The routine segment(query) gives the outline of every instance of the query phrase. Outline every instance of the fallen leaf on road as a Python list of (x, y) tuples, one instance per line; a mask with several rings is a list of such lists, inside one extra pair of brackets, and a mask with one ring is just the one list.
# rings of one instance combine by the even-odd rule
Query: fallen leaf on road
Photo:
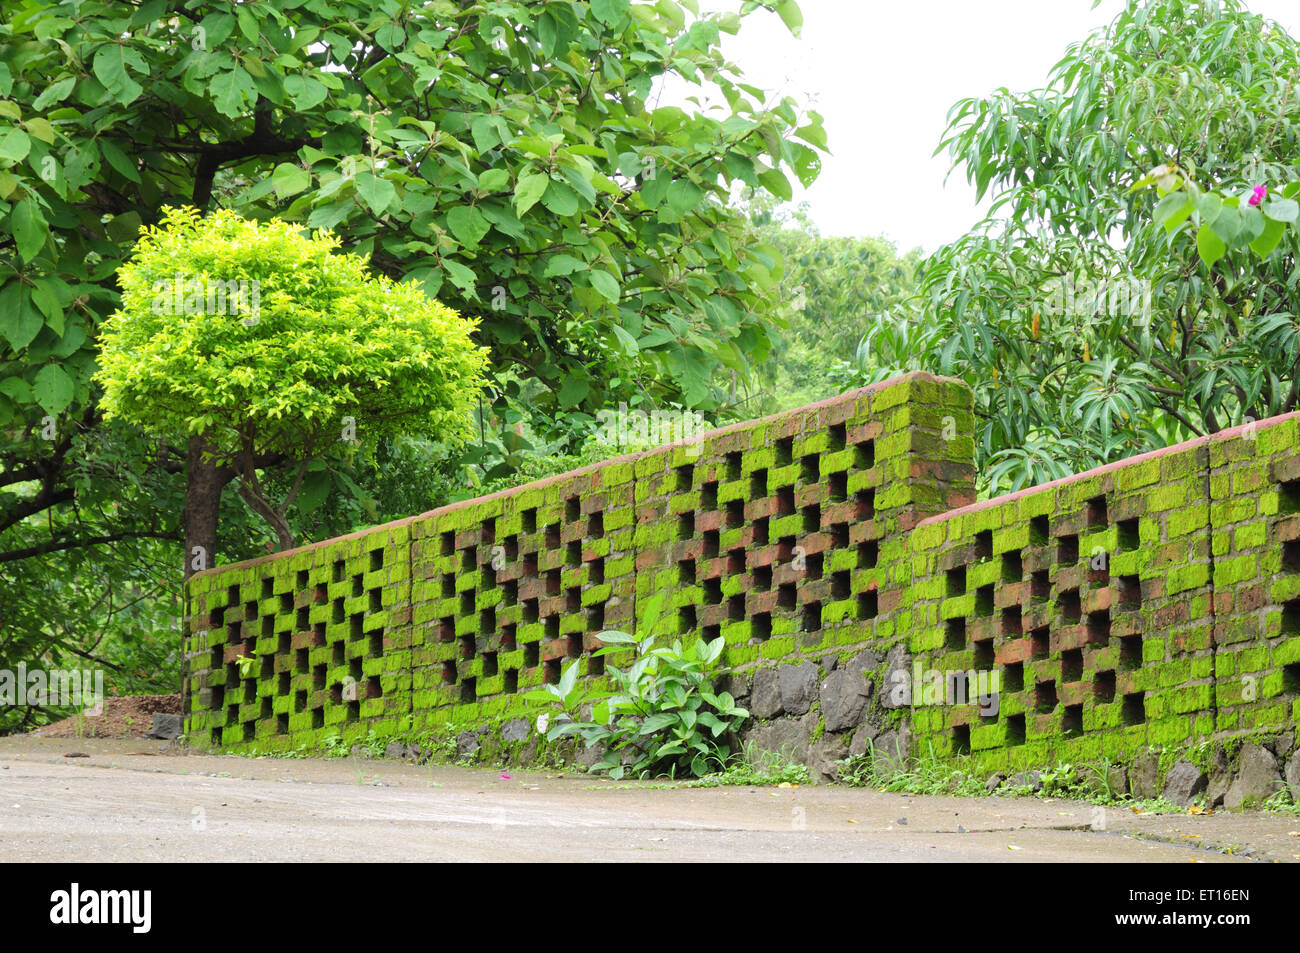
[(1007, 845), (1008, 850), (1018, 851), (1023, 849), (1015, 845)]
[(854, 819), (846, 819), (846, 823), (854, 824), (858, 823), (858, 821)]

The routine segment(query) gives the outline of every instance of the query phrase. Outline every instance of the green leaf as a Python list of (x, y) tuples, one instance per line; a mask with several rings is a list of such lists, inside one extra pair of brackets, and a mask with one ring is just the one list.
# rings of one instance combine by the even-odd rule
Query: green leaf
[(697, 206), (703, 197), (703, 190), (693, 182), (683, 179), (672, 181), (667, 193), (667, 200), (669, 207), (682, 216)]
[(1207, 266), (1212, 268), (1216, 262), (1222, 258), (1226, 251), (1226, 245), (1215, 233), (1209, 224), (1202, 224), (1197, 234), (1197, 247), (1198, 253)]
[(590, 385), (586, 378), (571, 373), (564, 380), (557, 395), (560, 406), (567, 409), (577, 406), (587, 395), (590, 390)]
[(459, 206), (449, 211), (447, 219), (449, 228), (453, 235), (465, 246), (476, 246), (489, 230), (490, 225), (479, 210), (471, 206)]
[(136, 164), (110, 139), (101, 137), (98, 141), (100, 150), (110, 166), (130, 181), (140, 184), (141, 180)]
[(607, 26), (612, 26), (619, 22), (628, 12), (630, 7), (629, 0), (591, 0), (591, 10), (594, 16), (603, 24)]
[(120, 104), (125, 105), (139, 97), (143, 91), (142, 87), (131, 78), (127, 71), (128, 63), (139, 68), (142, 73), (148, 73), (139, 54), (127, 48), (124, 44), (110, 42), (100, 47), (94, 56), (92, 68), (95, 75)]
[(543, 173), (533, 173), (519, 177), (514, 191), (516, 211), (521, 218), (530, 208), (538, 202), (546, 191), (550, 181), (549, 176)]
[(13, 126), (0, 140), (0, 158), (8, 159), (14, 162), (19, 162), (27, 156), (30, 150), (30, 139), (27, 133), (19, 128)]
[(32, 108), (37, 111), (44, 111), (48, 106), (64, 101), (76, 84), (76, 77), (68, 77), (50, 85), (35, 100), (32, 104)]
[(620, 289), (618, 280), (612, 275), (605, 271), (597, 269), (592, 271), (589, 276), (591, 286), (607, 300), (612, 303), (617, 303), (620, 297)]
[(1273, 198), (1264, 205), (1263, 210), (1264, 215), (1272, 221), (1290, 224), (1295, 224), (1300, 214), (1300, 203), (1290, 198)]
[(58, 364), (49, 364), (42, 368), (36, 375), (32, 391), (34, 399), (48, 414), (56, 415), (63, 411), (71, 402), (75, 393), (75, 382)]
[(1164, 228), (1166, 232), (1171, 234), (1190, 217), (1195, 207), (1187, 194), (1183, 192), (1175, 192), (1167, 196), (1159, 202), (1153, 214), (1154, 223)]
[(497, 192), (506, 188), (510, 182), (509, 174), (506, 170), (497, 168), (485, 169), (479, 176), (478, 181), (479, 190), (485, 193)]
[(562, 217), (572, 216), (578, 209), (578, 196), (570, 187), (554, 180), (550, 180), (542, 199), (542, 204), (555, 215)]
[(272, 180), (277, 197), (282, 198), (300, 193), (309, 187), (311, 182), (311, 175), (307, 170), (295, 164), (285, 162), (276, 166), (272, 174)]
[(1250, 244), (1250, 249), (1263, 258), (1268, 257), (1279, 244), (1286, 231), (1286, 225), (1279, 221), (1266, 218), (1263, 230)]
[(244, 97), (256, 98), (256, 91), (251, 78), (242, 68), (235, 67), (227, 71), (221, 73), (212, 79), (209, 86), (213, 101), (218, 111), (224, 115), (233, 118), (238, 117), (244, 109)]
[(369, 171), (359, 173), (356, 177), (356, 187), (358, 196), (374, 215), (382, 215), (396, 199), (396, 190), (393, 184), (385, 178), (380, 177)]
[(26, 261), (32, 261), (44, 245), (48, 235), (48, 226), (34, 199), (24, 199), (16, 203), (11, 214), (11, 224), (19, 255)]
[(0, 320), (0, 330), (9, 341), (15, 351), (21, 351), (33, 341), (45, 323), (33, 304), (28, 287), (18, 280), (10, 280), (0, 291), (0, 315), (4, 315), (4, 320)]
[(793, 36), (799, 37), (803, 23), (803, 19), (801, 11), (796, 0), (780, 0), (776, 7), (776, 11)]
[(544, 277), (566, 276), (587, 268), (587, 262), (566, 254), (557, 254), (548, 259), (544, 273)]

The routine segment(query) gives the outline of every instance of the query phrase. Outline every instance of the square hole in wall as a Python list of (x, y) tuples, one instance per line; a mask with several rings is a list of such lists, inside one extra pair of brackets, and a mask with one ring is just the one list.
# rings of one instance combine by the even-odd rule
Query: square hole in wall
[(697, 626), (697, 620), (696, 607), (693, 605), (686, 605), (679, 608), (678, 612), (679, 626), (679, 634), (686, 634), (694, 630)]
[(1080, 681), (1083, 677), (1084, 667), (1082, 649), (1075, 648), (1063, 651), (1061, 655), (1061, 682), (1068, 683)]
[(1002, 554), (1002, 570), (1001, 575), (1002, 581), (1009, 583), (1021, 582), (1024, 575), (1022, 555), (1018, 550)]
[(565, 499), (565, 513), (564, 518), (566, 522), (577, 522), (581, 516), (581, 509), (580, 498), (576, 496), (572, 496)]
[(753, 569), (754, 588), (761, 591), (767, 591), (771, 588), (773, 577), (773, 571), (771, 565), (755, 566)]
[(854, 445), (854, 466), (858, 469), (871, 469), (875, 464), (875, 449), (873, 440), (865, 440)]
[(538, 525), (537, 519), (538, 513), (537, 508), (526, 508), (521, 515), (521, 525), (523, 533), (536, 533)]
[(464, 616), (468, 616), (473, 614), (475, 610), (475, 590), (465, 590), (460, 595), (460, 614)]
[(694, 585), (696, 581), (696, 563), (694, 559), (683, 559), (678, 561), (678, 571), (679, 585)]
[(536, 623), (539, 619), (539, 600), (535, 598), (523, 600), (523, 621), (526, 623)]
[(1282, 567), (1284, 571), (1300, 571), (1300, 540), (1283, 541), (1282, 552)]
[(1020, 605), (1014, 605), (1003, 608), (1001, 616), (1001, 632), (1004, 636), (1017, 638), (1023, 634), (1022, 613)]
[(828, 429), (828, 452), (836, 452), (845, 448), (847, 436), (847, 429), (846, 424), (841, 422), (830, 425)]
[(535, 642), (524, 643), (523, 649), (524, 665), (529, 668), (535, 667), (539, 664), (540, 648), (539, 643)]
[(579, 566), (581, 562), (581, 543), (578, 539), (568, 542), (566, 549), (566, 563), (570, 568)]
[(1023, 691), (1024, 679), (1024, 667), (1023, 662), (1008, 663), (1002, 669), (1001, 690), (1011, 693)]
[(1142, 639), (1140, 635), (1122, 636), (1120, 640), (1119, 669), (1125, 671), (1134, 670), (1141, 667), (1143, 659)]
[(309, 608), (303, 607), (296, 612), (296, 631), (306, 631), (310, 629), (309, 614)]
[(720, 547), (720, 532), (717, 530), (706, 530), (703, 534), (703, 556), (706, 558), (715, 558), (719, 555)]
[(307, 674), (309, 667), (309, 653), (306, 648), (296, 649), (295, 658), (295, 669), (298, 674)]
[(476, 677), (470, 676), (461, 680), (459, 696), (461, 703), (466, 704), (475, 702), (477, 697), (476, 684)]
[(602, 538), (604, 534), (603, 512), (598, 511), (590, 514), (588, 525), (588, 536), (591, 538)]
[(851, 597), (851, 573), (845, 569), (832, 574), (831, 579), (831, 590), (832, 598), (836, 600), (842, 600)]
[(546, 591), (548, 595), (559, 595), (562, 585), (562, 577), (561, 570), (557, 569), (551, 569), (545, 575)]
[(975, 613), (977, 616), (984, 617), (992, 616), (994, 611), (994, 588), (992, 584), (980, 587), (976, 590), (975, 607)]
[(532, 552), (525, 555), (523, 571), (525, 576), (532, 577), (537, 577), (539, 574), (539, 553)]
[(1136, 551), (1140, 545), (1139, 518), (1122, 520), (1117, 523), (1117, 542), (1120, 552)]
[(792, 515), (795, 511), (795, 494), (793, 485), (778, 487), (777, 494), (777, 516), (783, 516)]
[(518, 669), (507, 669), (503, 675), (503, 690), (507, 693), (516, 693), (518, 690)]
[(779, 608), (791, 609), (795, 608), (797, 601), (796, 587), (794, 583), (783, 583), (778, 588), (778, 592), (777, 603)]
[(1109, 611), (1090, 612), (1087, 617), (1087, 638), (1089, 643), (1103, 645), (1109, 642), (1111, 624)]
[(1083, 708), (1081, 704), (1065, 706), (1062, 718), (1062, 732), (1068, 736), (1076, 736), (1083, 733)]
[(968, 725), (960, 725), (952, 727), (952, 750), (954, 754), (969, 754), (971, 749), (970, 744), (970, 729)]
[(811, 581), (822, 579), (824, 567), (824, 554), (818, 553), (808, 555), (805, 560), (805, 568), (806, 578)]
[(973, 664), (975, 669), (979, 671), (991, 671), (995, 663), (995, 652), (993, 640), (986, 639), (973, 643)]
[(743, 621), (746, 615), (745, 611), (746, 607), (744, 593), (731, 596), (728, 600), (728, 620), (734, 622)]
[(809, 454), (801, 457), (801, 464), (800, 479), (806, 486), (820, 482), (820, 475), (819, 456), (816, 454)]
[(1093, 695), (1095, 700), (1100, 703), (1109, 703), (1113, 701), (1116, 693), (1117, 680), (1115, 671), (1110, 670), (1096, 673), (1093, 683)]
[(802, 631), (807, 632), (819, 631), (822, 626), (821, 602), (811, 602), (804, 605), (801, 616), (801, 623)]
[(470, 573), (475, 569), (476, 563), (476, 551), (474, 547), (466, 547), (461, 552), (461, 571), (464, 573)]
[(332, 616), (331, 620), (333, 624), (343, 623), (346, 617), (344, 599), (340, 597), (334, 600), (332, 606)]
[(1041, 546), (1047, 544), (1049, 539), (1049, 517), (1045, 515), (1031, 517), (1030, 523), (1029, 540), (1031, 544)]
[(729, 481), (739, 480), (742, 475), (742, 454), (738, 451), (732, 451), (725, 454), (725, 479)]
[(480, 611), (479, 632), (486, 634), (495, 632), (496, 628), (496, 612), (495, 607), (487, 607)]
[(516, 650), (517, 646), (517, 627), (515, 623), (507, 623), (502, 625), (499, 645), (501, 651), (508, 652)]
[[(444, 557), (453, 555), (455, 547), (455, 532), (450, 530), (440, 533), (440, 555)], [(336, 563), (336, 571), (341, 565), (341, 563)]]
[(829, 494), (831, 500), (836, 502), (845, 501), (848, 497), (848, 476), (847, 471), (838, 471), (840, 472), (831, 473), (828, 478)]
[(1300, 480), (1293, 480), (1280, 483), (1278, 488), (1279, 498), (1279, 513), (1295, 513), (1300, 512)]
[(760, 641), (764, 641), (770, 638), (772, 629), (772, 622), (770, 612), (763, 612), (755, 615), (751, 621), (750, 630), (752, 638)]
[(775, 457), (777, 466), (786, 466), (793, 462), (793, 437), (784, 437), (778, 439), (775, 444)]
[(382, 589), (371, 589), (369, 593), (368, 603), (370, 612), (375, 613), (382, 611)]
[(269, 577), (264, 577), (261, 581), (261, 599), (270, 599), (273, 595), (273, 580)]
[(1057, 538), (1057, 563), (1062, 566), (1072, 566), (1078, 563), (1079, 558), (1078, 535), (1064, 535)]
[(290, 614), (293, 610), (294, 598), (292, 594), (286, 593), (280, 596), (280, 614), (285, 615)]
[(562, 540), (560, 523), (552, 523), (547, 526), (545, 533), (545, 547), (548, 549), (558, 549), (561, 545)]
[(945, 647), (949, 650), (956, 651), (963, 650), (967, 643), (967, 637), (966, 618), (958, 616), (945, 620)]
[(565, 647), (566, 657), (571, 658), (576, 658), (582, 654), (583, 650), (583, 636), (579, 633), (569, 633), (565, 638)]
[(865, 489), (857, 491), (854, 495), (854, 515), (857, 520), (870, 520), (875, 518), (875, 489)]
[(605, 673), (605, 656), (594, 655), (588, 657), (586, 675), (594, 677), (602, 677)]
[(605, 583), (605, 561), (603, 557), (597, 557), (589, 562), (588, 579), (589, 583), (593, 585), (601, 585)]
[(726, 502), (725, 506), (725, 517), (727, 528), (737, 528), (743, 525), (744, 521), (744, 501), (740, 499), (737, 499)]
[(457, 671), (455, 662), (452, 660), (444, 660), (442, 663), (442, 680), (444, 684), (452, 684), (456, 682), (457, 678)]
[(701, 638), (704, 643), (711, 643), (720, 637), (720, 626), (716, 624), (704, 625), (701, 634)]
[(351, 597), (361, 596), (364, 590), (363, 578), (363, 574), (357, 573), (352, 578)]
[(294, 714), (300, 714), (306, 710), (308, 694), (305, 690), (299, 690), (294, 693)]
[(877, 540), (867, 540), (858, 544), (858, 568), (874, 568), (878, 565), (879, 551), (879, 544)]
[(1058, 596), (1058, 604), (1065, 621), (1072, 624), (1080, 621), (1082, 611), (1080, 593), (1078, 589), (1068, 589), (1060, 592)]
[(1034, 630), (1030, 633), (1031, 649), (1031, 657), (1035, 659), (1042, 659), (1048, 657), (1050, 648), (1049, 628), (1045, 627)]
[(738, 574), (744, 572), (745, 568), (745, 550), (742, 548), (736, 548), (728, 551), (726, 570), (729, 574)]
[(1105, 496), (1097, 496), (1088, 500), (1085, 505), (1085, 522), (1087, 527), (1091, 529), (1104, 529), (1108, 524), (1107, 502)]
[(1045, 570), (1031, 573), (1030, 582), (1030, 598), (1035, 601), (1049, 601), (1051, 585), (1049, 571)]
[(1035, 686), (1035, 706), (1038, 712), (1042, 713), (1049, 712), (1055, 709), (1058, 703), (1057, 685), (1054, 680), (1038, 682)]
[(309, 582), (309, 571), (304, 569), (305, 570), (298, 570), (296, 574), (296, 590), (304, 590), (308, 588)]
[(863, 620), (875, 619), (879, 613), (879, 602), (878, 591), (873, 589), (862, 592), (858, 596), (858, 619)]
[(1144, 702), (1144, 693), (1124, 694), (1121, 709), (1121, 723), (1130, 726), (1143, 724), (1146, 720)]
[(476, 637), (470, 633), (459, 637), (459, 654), (462, 659), (472, 659), (476, 653)]
[(804, 533), (815, 533), (821, 528), (821, 510), (819, 504), (811, 504), (804, 507), (802, 511), (803, 518), (802, 522)]
[(762, 546), (769, 544), (769, 528), (770, 526), (768, 517), (760, 517), (753, 522), (753, 544)]
[(717, 508), (718, 498), (718, 483), (715, 481), (710, 481), (703, 484), (701, 488), (701, 501), (700, 505), (702, 509), (712, 510)]
[(706, 605), (713, 605), (720, 604), (722, 600), (721, 580), (718, 578), (712, 578), (703, 580), (703, 586), (704, 600)]
[(975, 559), (980, 560), (992, 558), (993, 553), (992, 540), (992, 530), (983, 530), (976, 532), (974, 540), (974, 550), (973, 554)]
[(688, 540), (694, 538), (695, 528), (695, 514), (692, 510), (679, 514), (678, 521), (678, 538), (681, 540)]
[(750, 480), (750, 493), (751, 499), (761, 499), (767, 497), (767, 480), (768, 472), (765, 468), (754, 471), (751, 475)]
[(351, 640), (357, 640), (361, 639), (363, 635), (364, 613), (353, 613), (350, 618), (350, 631), (349, 636)]
[(838, 523), (831, 526), (829, 531), (831, 547), (837, 549), (844, 548), (849, 545), (850, 533), (849, 527), (847, 523)]
[(511, 562), (515, 561), (519, 556), (518, 534), (512, 534), (507, 536), (504, 542), (505, 555), (507, 560)]
[(553, 640), (558, 638), (560, 634), (560, 615), (553, 614), (548, 616), (543, 620), (544, 632), (544, 638), (548, 640)]
[(683, 465), (675, 468), (676, 479), (675, 480), (675, 488), (676, 492), (681, 493), (689, 492), (693, 485), (694, 465)]
[(503, 604), (507, 607), (511, 607), (518, 604), (518, 580), (507, 580), (502, 584), (503, 598)]
[(1024, 714), (1016, 714), (1007, 717), (1003, 743), (1007, 746), (1019, 746), (1025, 744), (1026, 730), (1026, 720)]
[(1281, 621), (1281, 633), (1288, 635), (1300, 634), (1300, 598), (1283, 603)]
[(586, 608), (587, 620), (587, 629), (591, 632), (599, 632), (605, 630), (605, 615), (606, 607), (604, 603), (597, 603)]
[(966, 568), (964, 565), (945, 570), (945, 593), (947, 597), (953, 597), (965, 594), (966, 590)]
[(1295, 695), (1300, 694), (1300, 663), (1293, 663), (1282, 666), (1282, 692), (1287, 695)]

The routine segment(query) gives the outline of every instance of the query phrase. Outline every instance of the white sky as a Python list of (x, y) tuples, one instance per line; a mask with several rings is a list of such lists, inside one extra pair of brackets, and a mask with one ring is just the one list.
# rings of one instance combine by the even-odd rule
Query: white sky
[[(901, 252), (919, 244), (928, 251), (963, 234), (981, 215), (962, 169), (943, 182), (950, 165), (946, 155), (931, 156), (941, 138), (948, 109), (962, 97), (983, 96), (1003, 85), (1016, 92), (1040, 87), (1069, 44), (1110, 21), (1124, 7), (1123, 0), (1105, 0), (1095, 9), (1089, 0), (802, 0), (804, 23), (800, 40), (792, 37), (776, 15), (759, 11), (743, 19), (739, 35), (723, 35), (723, 50), (754, 86), (789, 94), (824, 115), (829, 147), (819, 179), (806, 191), (796, 182), (794, 201), (808, 200), (813, 219), (824, 235), (881, 235), (896, 241)], [(1276, 20), (1293, 35), (1300, 36), (1300, 0), (1246, 0), (1251, 10)], [(704, 9), (737, 9), (734, 3), (704, 2)]]

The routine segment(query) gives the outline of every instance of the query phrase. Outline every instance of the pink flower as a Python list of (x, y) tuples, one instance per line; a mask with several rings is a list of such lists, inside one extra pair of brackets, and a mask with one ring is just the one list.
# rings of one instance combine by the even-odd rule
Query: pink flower
[(1262, 184), (1254, 188), (1251, 196), (1248, 201), (1248, 205), (1255, 207), (1259, 206), (1267, 194), (1267, 186)]
[(500, 778), (504, 780), (511, 780), (510, 775), (504, 773), (500, 775)]

